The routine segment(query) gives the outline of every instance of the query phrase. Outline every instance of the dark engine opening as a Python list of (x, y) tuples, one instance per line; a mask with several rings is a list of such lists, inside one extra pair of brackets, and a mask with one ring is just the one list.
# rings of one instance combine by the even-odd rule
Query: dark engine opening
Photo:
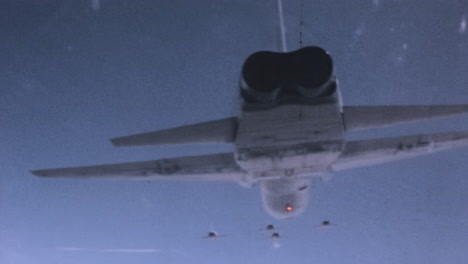
[(260, 51), (249, 56), (244, 63), (242, 69), (241, 90), (243, 94), (243, 97), (249, 101), (268, 102), (275, 100), (279, 92), (283, 82), (285, 72), (283, 68), (284, 62), (284, 54), (265, 51)]
[(324, 50), (318, 47), (305, 47), (293, 52), (283, 53), (264, 51), (257, 52), (249, 56), (243, 64), (240, 87), (241, 87), (241, 94), (244, 100), (249, 103), (271, 103), (288, 98), (313, 98), (330, 96), (334, 94), (336, 90), (336, 83), (334, 73), (332, 57)]
[(294, 80), (296, 83), (296, 88), (301, 95), (309, 97), (320, 96), (324, 95), (330, 87), (330, 86), (335, 80), (334, 76), (333, 62), (331, 56), (324, 50), (318, 47), (307, 47), (291, 53), (293, 66), (291, 67)]

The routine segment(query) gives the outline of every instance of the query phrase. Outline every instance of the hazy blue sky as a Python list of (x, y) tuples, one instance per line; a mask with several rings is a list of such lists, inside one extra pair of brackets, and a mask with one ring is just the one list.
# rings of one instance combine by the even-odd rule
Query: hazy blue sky
[[(314, 185), (308, 211), (299, 218), (285, 221), (274, 220), (263, 211), (258, 188), (245, 189), (234, 184), (202, 182), (146, 182), (56, 179), (35, 178), (28, 171), (35, 169), (147, 160), (233, 150), (229, 145), (213, 146), (114, 148), (108, 138), (233, 116), (239, 113), (238, 80), (241, 65), (248, 55), (259, 50), (278, 50), (276, 1), (225, 0), (197, 1), (104, 0), (74, 1), (46, 0), (3, 0), (0, 4), (0, 200), (0, 264), (63, 263), (337, 263), (466, 263), (468, 239), (468, 150), (459, 150), (371, 168), (360, 169), (338, 174), (332, 180)], [(321, 46), (333, 55), (345, 105), (414, 104), (468, 103), (468, 34), (467, 30), (468, 4), (465, 0), (413, 0), (311, 1), (303, 0), (304, 44)], [(352, 134), (348, 138), (377, 137), (468, 129), (467, 116), (446, 120)], [(300, 0), (284, 2), (288, 50), (299, 48)], [(258, 229), (269, 223), (278, 224), (286, 237), (276, 249)], [(231, 236), (215, 241), (198, 239), (212, 229)], [(326, 230), (314, 229), (324, 219), (338, 225)], [(130, 253), (108, 249), (136, 249)]]

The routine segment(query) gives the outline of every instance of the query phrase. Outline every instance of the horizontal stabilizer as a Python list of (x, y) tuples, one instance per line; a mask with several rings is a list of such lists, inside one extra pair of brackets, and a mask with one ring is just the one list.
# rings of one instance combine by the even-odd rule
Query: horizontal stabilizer
[(332, 170), (339, 171), (355, 168), (371, 166), (399, 160), (415, 157), (462, 147), (468, 147), (468, 130), (461, 132), (455, 132), (432, 134), (407, 136), (391, 138), (374, 139), (358, 141), (353, 141), (346, 143), (345, 150), (341, 155), (331, 166)]
[(216, 154), (166, 159), (151, 161), (122, 163), (105, 165), (64, 168), (39, 170), (31, 171), (31, 173), (37, 176), (59, 178), (87, 178), (110, 179), (152, 180), (200, 180), (223, 181), (239, 181), (245, 173), (235, 162), (233, 153), (222, 153)]
[(394, 125), (433, 119), (450, 117), (459, 114), (468, 113), (468, 105), (422, 105), (418, 106), (414, 105), (405, 106), (347, 106), (343, 107), (344, 121), (346, 131), (352, 131), (389, 126)]
[(133, 135), (111, 139), (112, 143), (116, 146), (131, 146), (154, 145), (184, 144), (203, 143), (229, 143), (234, 141), (237, 131), (238, 122), (236, 117), (206, 122), (169, 129)]

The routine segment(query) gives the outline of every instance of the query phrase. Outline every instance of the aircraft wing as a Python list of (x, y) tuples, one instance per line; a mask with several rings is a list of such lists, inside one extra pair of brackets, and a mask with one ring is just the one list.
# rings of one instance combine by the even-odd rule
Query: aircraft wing
[(468, 147), (468, 130), (461, 132), (455, 132), (432, 134), (419, 135), (390, 138), (375, 139), (358, 141), (353, 141), (346, 143), (345, 150), (341, 155), (331, 166), (332, 171), (340, 171), (355, 168), (371, 166), (398, 160), (406, 159), (443, 151), (461, 147)]
[(111, 139), (111, 142), (116, 146), (132, 146), (155, 145), (183, 144), (204, 143), (230, 143), (234, 141), (237, 131), (237, 126), (238, 124), (237, 117), (233, 117), (206, 122), (184, 126), (152, 132), (138, 134)]
[(31, 173), (37, 176), (56, 178), (88, 178), (111, 179), (151, 180), (201, 180), (224, 181), (240, 181), (245, 173), (235, 162), (233, 153), (222, 153), (216, 154), (165, 159), (150, 161), (113, 164), (105, 165), (63, 168), (39, 170), (31, 171)]
[(462, 105), (407, 105), (373, 106), (343, 106), (343, 119), (346, 132), (347, 131), (353, 131), (390, 126), (407, 123), (411, 123), (420, 121), (451, 117), (457, 115), (468, 113), (468, 104)]

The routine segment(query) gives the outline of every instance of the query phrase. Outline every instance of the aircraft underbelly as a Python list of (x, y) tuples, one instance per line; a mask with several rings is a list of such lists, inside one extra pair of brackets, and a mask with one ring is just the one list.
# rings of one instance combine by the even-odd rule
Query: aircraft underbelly
[(337, 104), (323, 104), (321, 105), (284, 105), (271, 109), (261, 111), (243, 112), (239, 119), (239, 126), (236, 141), (236, 162), (245, 170), (252, 172), (282, 171), (287, 174), (294, 174), (308, 172), (318, 172), (326, 170), (339, 156), (343, 149), (343, 137), (344, 131), (341, 113)]

